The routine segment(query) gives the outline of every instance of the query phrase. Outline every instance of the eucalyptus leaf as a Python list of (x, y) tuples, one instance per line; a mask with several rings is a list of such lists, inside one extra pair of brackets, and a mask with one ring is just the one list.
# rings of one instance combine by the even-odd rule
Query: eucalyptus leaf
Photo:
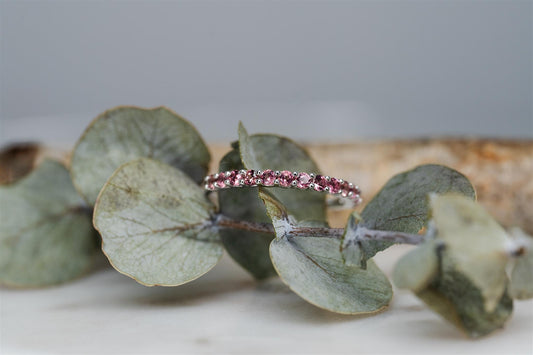
[(416, 293), (426, 288), (434, 279), (438, 277), (439, 265), (439, 257), (438, 248), (439, 244), (434, 240), (427, 240), (421, 245), (412, 250), (398, 261), (393, 272), (393, 279), (394, 283), (398, 288), (409, 289)]
[[(361, 214), (362, 221), (361, 225), (369, 229), (404, 232), (409, 233), (417, 233), (426, 226), (429, 219), (429, 204), (427, 196), (431, 193), (443, 194), (448, 193), (455, 193), (463, 195), (475, 201), (475, 190), (467, 178), (456, 170), (440, 165), (429, 164), (420, 166), (408, 171), (398, 174), (391, 178), (372, 200), (367, 204)], [(349, 263), (361, 263), (364, 267), (364, 262), (376, 254), (394, 244), (388, 241), (367, 241), (356, 244), (350, 243), (347, 239), (343, 244), (343, 249), (349, 248), (358, 248), (359, 251), (342, 250)], [(359, 257), (358, 261), (350, 258), (349, 254)], [(357, 228), (358, 224), (353, 224), (350, 228)], [(347, 236), (353, 235), (349, 232)]]
[(428, 232), (434, 236), (427, 239), (423, 244), (400, 259), (394, 271), (394, 281), (398, 287), (410, 289), (435, 311), (471, 336), (475, 337), (487, 334), (496, 329), (501, 328), (512, 312), (512, 301), (507, 291), (509, 284), (506, 274), (506, 268), (509, 258), (506, 248), (509, 244), (509, 238), (503, 229), (475, 202), (464, 196), (452, 194), (434, 195), (430, 197), (433, 231)]
[(206, 145), (194, 127), (187, 121), (165, 107), (159, 107), (152, 109), (146, 109), (125, 106), (112, 109), (105, 112), (96, 118), (85, 131), (77, 143), (72, 155), (71, 168), (72, 179), (77, 189), (90, 205), (94, 205), (99, 192), (106, 181), (121, 164), (143, 157), (149, 158), (163, 162), (180, 169), (189, 175), (194, 181), (199, 182), (205, 176), (210, 158)]
[[(319, 173), (319, 169), (314, 161), (304, 149), (290, 139), (276, 135), (260, 134), (249, 136), (241, 122), (239, 125), (239, 143), (241, 158), (246, 169), (263, 170), (269, 169), (275, 171), (281, 171), (285, 170), (298, 172)], [(325, 198), (324, 194), (318, 193), (314, 191), (269, 187), (267, 191), (279, 200), (292, 215), (299, 220), (320, 221), (325, 221), (326, 217)]]
[(432, 309), (457, 327), (465, 332), (472, 337), (477, 337), (489, 334), (493, 331), (502, 328), (511, 315), (513, 308), (513, 302), (506, 290), (497, 301), (493, 308), (489, 310), (484, 306), (486, 302), (478, 287), (471, 282), (462, 271), (457, 270), (451, 258), (449, 258), (445, 249), (441, 258), (440, 265), (441, 271), (439, 277), (435, 279), (424, 289), (418, 292), (417, 296), (421, 299)]
[(510, 238), (500, 225), (478, 204), (471, 200), (458, 195), (431, 195), (432, 218), (436, 228), (438, 239), (443, 241), (448, 253), (453, 256), (455, 268), (466, 276), (480, 291), (485, 301), (485, 308), (489, 311), (493, 310), (507, 287), (508, 280), (505, 269), (509, 261), (509, 256), (507, 248), (510, 242)]
[(33, 171), (18, 181), (6, 186), (0, 186), (0, 282), (9, 286), (24, 287), (44, 286), (61, 283), (78, 277), (89, 270), (97, 246), (97, 235), (92, 227), (90, 212), (84, 208), (84, 204), (72, 185), (68, 171), (61, 163), (46, 159)]
[(513, 267), (511, 275), (511, 288), (510, 292), (513, 298), (522, 300), (525, 299), (533, 298), (533, 237), (520, 230), (513, 230), (513, 236), (528, 247), (524, 251), (523, 255), (518, 256)]
[(145, 285), (175, 286), (194, 280), (208, 271), (218, 262), (223, 252), (218, 233), (213, 226), (214, 205), (207, 199), (203, 190), (187, 175), (181, 171), (161, 162), (145, 158), (141, 158), (123, 165), (111, 176), (103, 188), (95, 205), (94, 224), (100, 233), (103, 241), (102, 248), (111, 263), (118, 271), (131, 277)]
[(370, 259), (365, 270), (357, 266), (345, 265), (340, 250), (340, 239), (325, 236), (297, 235), (293, 233), (296, 228), (309, 226), (324, 225), (319, 223), (300, 222), (284, 208), (280, 201), (276, 200), (270, 193), (263, 190), (260, 195), (266, 205), (276, 231), (276, 237), (272, 242), (270, 248), (271, 257), (274, 265), (282, 280), (296, 293), (307, 301), (319, 307), (333, 312), (345, 314), (365, 314), (378, 312), (388, 305), (392, 296), (392, 288), (387, 278)]
[[(272, 265), (269, 253), (269, 246), (274, 236), (272, 233), (265, 233), (242, 230), (228, 229), (221, 229), (219, 233), (224, 246), (232, 258), (253, 275), (256, 279), (263, 279), (277, 275)], [(220, 213), (236, 220), (241, 220), (253, 222), (271, 222), (266, 213), (265, 207), (258, 195), (258, 188), (251, 188), (233, 189), (227, 189), (219, 190), (218, 195)], [(238, 148), (234, 149), (222, 158), (219, 169), (220, 171), (239, 170), (243, 168)]]

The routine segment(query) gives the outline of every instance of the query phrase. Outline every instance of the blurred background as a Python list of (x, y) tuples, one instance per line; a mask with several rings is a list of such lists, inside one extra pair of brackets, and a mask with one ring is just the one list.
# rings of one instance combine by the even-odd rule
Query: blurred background
[(0, 142), (35, 139), (54, 144), (73, 144), (86, 126), (98, 113), (117, 105), (168, 106), (193, 122), (208, 141), (225, 142), (235, 139), (237, 123), (241, 119), (251, 132), (273, 132), (290, 136), (302, 141), (347, 141), (363, 138), (463, 135), (533, 138), (533, 2), (516, 0), (494, 1), (406, 1), (46, 1), (0, 0)]

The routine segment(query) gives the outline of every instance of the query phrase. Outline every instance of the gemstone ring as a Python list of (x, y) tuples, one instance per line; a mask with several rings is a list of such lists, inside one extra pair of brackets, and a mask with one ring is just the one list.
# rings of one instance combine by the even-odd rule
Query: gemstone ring
[[(204, 178), (204, 188), (209, 191), (237, 187), (252, 187), (261, 186), (272, 187), (293, 188), (303, 190), (313, 190), (319, 192), (323, 192), (343, 198), (329, 202), (330, 205), (343, 208), (355, 206), (362, 202), (361, 191), (358, 186), (344, 180), (318, 174), (303, 172), (275, 171), (269, 169), (265, 170), (233, 170), (209, 175)], [(346, 204), (347, 200), (351, 204)]]

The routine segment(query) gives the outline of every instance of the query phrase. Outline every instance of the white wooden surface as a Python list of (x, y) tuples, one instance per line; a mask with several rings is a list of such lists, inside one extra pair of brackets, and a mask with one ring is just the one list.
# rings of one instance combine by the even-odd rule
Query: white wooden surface
[[(58, 287), (34, 290), (0, 290), (0, 354), (78, 354), (177, 353), (181, 354), (208, 353), (226, 354), (307, 353), (331, 354), (335, 353), (422, 354), (533, 354), (533, 301), (515, 302), (515, 314), (503, 330), (478, 340), (470, 340), (429, 310), (410, 293), (396, 290), (394, 299), (388, 311), (369, 317), (359, 317), (336, 315), (310, 305), (286, 288), (278, 279), (257, 283), (227, 257), (205, 276), (184, 286), (173, 288), (147, 288), (109, 268), (104, 268), (80, 280)], [(389, 275), (396, 260), (409, 247), (394, 247), (377, 256), (377, 261)]]

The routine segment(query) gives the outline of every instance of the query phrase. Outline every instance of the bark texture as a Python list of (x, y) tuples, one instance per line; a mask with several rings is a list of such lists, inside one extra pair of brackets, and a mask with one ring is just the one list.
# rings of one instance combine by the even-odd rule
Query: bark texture
[[(463, 173), (471, 180), (476, 189), (479, 202), (501, 223), (506, 227), (517, 226), (533, 235), (533, 140), (478, 139), (474, 138), (440, 138), (434, 139), (388, 140), (374, 140), (355, 143), (329, 144), (304, 144), (321, 169), (323, 173), (357, 183), (363, 191), (363, 197), (367, 203), (391, 176), (421, 164), (434, 163), (446, 165)], [(331, 211), (329, 215), (332, 226), (337, 227), (343, 226), (349, 211)], [(229, 145), (211, 145), (214, 164), (229, 150)], [(213, 163), (212, 171), (216, 170)]]

